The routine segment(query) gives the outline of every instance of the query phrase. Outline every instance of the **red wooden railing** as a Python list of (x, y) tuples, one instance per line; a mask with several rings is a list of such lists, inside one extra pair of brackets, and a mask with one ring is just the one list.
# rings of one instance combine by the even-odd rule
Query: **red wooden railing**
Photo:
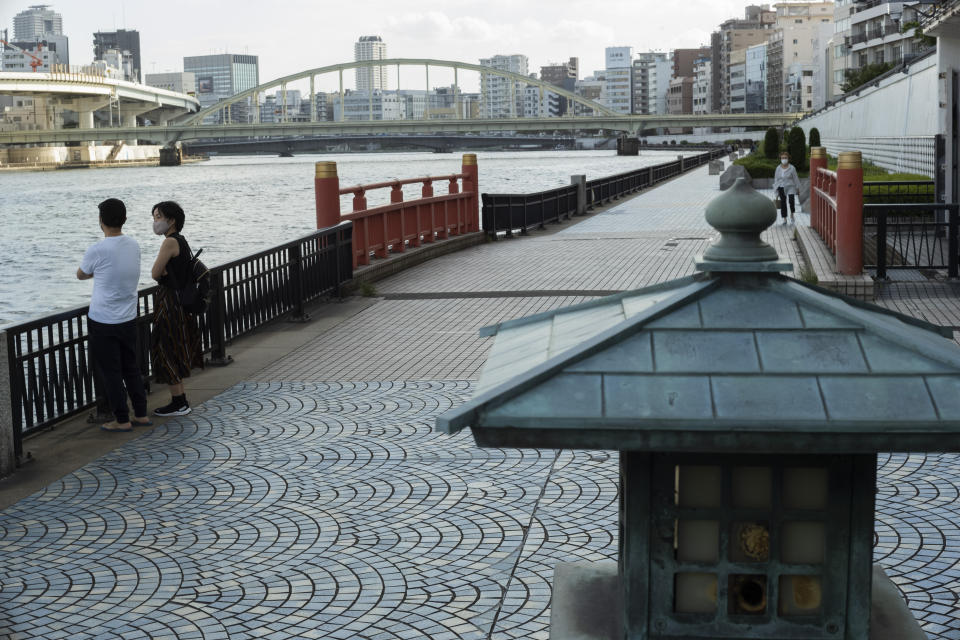
[(843, 152), (839, 154), (837, 172), (826, 169), (826, 150), (819, 146), (811, 150), (810, 172), (811, 178), (811, 225), (819, 234), (835, 257), (837, 272), (846, 275), (860, 275), (863, 270), (863, 176), (861, 152)]
[[(318, 229), (333, 226), (344, 220), (351, 220), (353, 224), (353, 268), (370, 264), (370, 255), (384, 259), (390, 252), (401, 253), (407, 248), (479, 230), (479, 202), (477, 180), (478, 173), (475, 154), (464, 154), (461, 173), (441, 176), (431, 176), (340, 188), (334, 162), (317, 162), (315, 179)], [(369, 190), (390, 188), (390, 204), (367, 209), (366, 194)], [(404, 201), (403, 185), (422, 184), (420, 199)], [(353, 194), (353, 212), (344, 215), (340, 214), (340, 195)], [(434, 195), (434, 182), (447, 183), (447, 194)]]
[(811, 226), (816, 230), (832, 253), (836, 255), (837, 191), (837, 174), (825, 168), (817, 168), (815, 175), (811, 166)]

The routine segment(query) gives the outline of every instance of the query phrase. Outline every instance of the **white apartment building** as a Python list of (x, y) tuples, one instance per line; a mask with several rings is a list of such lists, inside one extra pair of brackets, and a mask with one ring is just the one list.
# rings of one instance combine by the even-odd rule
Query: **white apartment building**
[(706, 114), (712, 112), (712, 65), (711, 58), (707, 57), (697, 58), (694, 64), (693, 105), (693, 114)]
[(171, 73), (147, 74), (145, 77), (145, 84), (152, 87), (158, 88), (191, 95), (195, 95), (196, 89), (196, 85), (195, 74), (191, 72), (175, 72)]
[(848, 67), (858, 69), (870, 64), (881, 63), (890, 63), (897, 64), (915, 56), (920, 49), (913, 39), (912, 29), (907, 33), (901, 33), (901, 25), (905, 22), (913, 20), (912, 11), (908, 6), (912, 2), (881, 2), (877, 0), (868, 0), (854, 3), (849, 19), (850, 31), (846, 43), (849, 47)]
[[(380, 36), (376, 35), (361, 36), (354, 46), (354, 61), (381, 60), (387, 58), (387, 46)], [(388, 89), (387, 67), (365, 67), (356, 69), (355, 74), (357, 91), (382, 90)]]
[(776, 36), (772, 35), (769, 44), (777, 41), (775, 53), (771, 52), (777, 59), (768, 65), (767, 82), (770, 86), (767, 92), (768, 99), (767, 108), (771, 111), (798, 112), (812, 110), (816, 49), (821, 40), (821, 34), (834, 22), (834, 2), (782, 2), (774, 5), (776, 16)]
[(404, 96), (395, 91), (386, 91), (375, 89), (372, 94), (365, 91), (349, 91), (345, 92), (342, 104), (338, 94), (334, 94), (332, 99), (333, 107), (333, 119), (337, 121), (343, 120), (350, 121), (383, 120), (398, 120), (407, 118), (406, 105), (406, 100)]
[[(480, 113), (482, 118), (507, 118), (520, 117), (523, 112), (523, 100), (525, 83), (489, 73), (481, 73), (481, 108)], [(528, 57), (519, 53), (510, 55), (496, 55), (490, 58), (480, 60), (480, 65), (502, 71), (506, 71), (526, 76), (528, 75)]]
[(644, 52), (637, 55), (633, 62), (632, 69), (633, 88), (632, 95), (632, 112), (636, 114), (668, 114), (668, 96), (673, 64), (672, 54), (659, 52)]
[(730, 113), (745, 113), (746, 109), (746, 59), (747, 49), (741, 49), (730, 52), (728, 65), (729, 77), (729, 87)]
[(606, 65), (605, 74), (605, 106), (619, 113), (628, 114), (632, 112), (632, 66), (633, 51), (632, 47), (606, 47), (605, 52)]
[(562, 108), (560, 96), (555, 93), (536, 86), (526, 86), (524, 90), (523, 101), (523, 117), (527, 118), (540, 117), (557, 117), (561, 115)]

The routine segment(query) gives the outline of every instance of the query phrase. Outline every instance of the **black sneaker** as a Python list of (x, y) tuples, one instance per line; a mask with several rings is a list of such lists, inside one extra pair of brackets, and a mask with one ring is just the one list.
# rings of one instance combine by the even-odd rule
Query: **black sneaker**
[(186, 402), (179, 402), (173, 401), (165, 406), (154, 409), (154, 415), (163, 417), (172, 416), (180, 416), (189, 414), (192, 410)]

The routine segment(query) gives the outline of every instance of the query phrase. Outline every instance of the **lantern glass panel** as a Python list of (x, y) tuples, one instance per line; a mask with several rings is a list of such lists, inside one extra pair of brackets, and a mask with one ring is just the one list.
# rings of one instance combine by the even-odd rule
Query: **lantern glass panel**
[(780, 616), (786, 617), (820, 615), (822, 606), (822, 590), (821, 577), (816, 575), (781, 575), (779, 585), (779, 601), (778, 612)]
[(675, 613), (715, 613), (717, 604), (717, 589), (718, 585), (717, 576), (711, 573), (676, 573), (675, 578)]
[(784, 522), (781, 531), (781, 561), (788, 564), (823, 564), (825, 555), (825, 525), (821, 522)]
[(698, 520), (680, 520), (678, 524), (678, 535), (677, 558), (680, 562), (692, 562), (715, 563), (719, 561), (719, 525), (718, 521)]
[(827, 509), (829, 492), (828, 473), (827, 468), (787, 468), (783, 470), (783, 506), (787, 509), (810, 510), (823, 510)]
[(705, 466), (681, 465), (678, 470), (678, 504), (682, 507), (707, 508), (720, 508), (722, 499), (722, 470), (720, 466)]
[(767, 509), (771, 508), (772, 484), (771, 468), (765, 467), (735, 467), (732, 471), (732, 492), (733, 504), (734, 508)]

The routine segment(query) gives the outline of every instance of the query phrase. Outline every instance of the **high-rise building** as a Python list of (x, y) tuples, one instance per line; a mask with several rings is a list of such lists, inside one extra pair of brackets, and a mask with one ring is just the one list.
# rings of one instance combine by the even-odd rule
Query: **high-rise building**
[(632, 98), (632, 112), (636, 114), (666, 114), (668, 110), (668, 97), (673, 66), (673, 62), (670, 54), (650, 51), (638, 54), (632, 63), (632, 77), (633, 81)]
[[(259, 82), (258, 57), (254, 55), (226, 54), (209, 55), (184, 57), (184, 71), (193, 73), (196, 80), (196, 98), (204, 108), (215, 104), (220, 101), (257, 86)], [(245, 102), (231, 105), (228, 116), (230, 122), (252, 122), (254, 117), (254, 109), (259, 107), (249, 99)], [(215, 123), (220, 122), (221, 113), (205, 119), (205, 123)]]
[(849, 48), (847, 63), (847, 69), (858, 70), (870, 64), (887, 63), (895, 64), (912, 59), (922, 51), (924, 45), (913, 37), (914, 28), (901, 30), (901, 25), (919, 20), (912, 6), (922, 4), (911, 2), (880, 2), (872, 0), (853, 3), (855, 7), (847, 6), (849, 13), (845, 25), (849, 29), (846, 41)]
[(745, 62), (745, 113), (759, 113), (766, 110), (767, 57), (767, 42), (746, 48)]
[(631, 68), (633, 53), (633, 47), (606, 47), (605, 52), (606, 67), (605, 72), (606, 83), (605, 92), (605, 106), (619, 113), (628, 114), (632, 113), (632, 75)]
[[(576, 84), (579, 77), (579, 63), (577, 57), (571, 57), (567, 63), (553, 63), (541, 67), (540, 74), (540, 79), (553, 85), (564, 89), (573, 93), (576, 89)], [(571, 111), (566, 97), (558, 96), (560, 114), (564, 115)]]
[(673, 60), (672, 77), (676, 78), (685, 77), (694, 77), (694, 72), (693, 70), (695, 61), (703, 57), (709, 57), (711, 54), (711, 47), (699, 47), (701, 48), (679, 49), (674, 49), (672, 56)]
[[(387, 58), (387, 46), (380, 36), (373, 35), (371, 36), (361, 36), (354, 46), (354, 61), (381, 60)], [(356, 91), (367, 91), (375, 89), (388, 90), (387, 67), (364, 67), (356, 69)]]
[(48, 8), (52, 5), (32, 5), (28, 9), (17, 14), (14, 18), (14, 41), (34, 41), (50, 35), (63, 35), (62, 15)]
[(131, 62), (130, 77), (125, 79), (140, 83), (142, 79), (141, 53), (140, 46), (140, 36), (138, 30), (129, 30), (121, 29), (113, 32), (95, 32), (93, 42), (95, 60), (106, 60), (108, 50), (115, 50), (122, 54), (127, 51)]
[[(481, 118), (507, 118), (518, 117), (523, 114), (524, 83), (519, 80), (515, 80), (488, 73), (481, 73)], [(528, 75), (528, 57), (519, 53), (510, 55), (496, 55), (490, 58), (480, 60), (480, 65), (502, 71), (507, 71), (525, 76)]]
[(776, 29), (782, 32), (782, 65), (776, 75), (768, 73), (768, 82), (783, 84), (781, 104), (768, 105), (771, 110), (779, 106), (781, 110), (792, 112), (806, 111), (812, 109), (813, 101), (813, 86), (815, 47), (821, 38), (821, 33), (825, 27), (833, 23), (834, 2), (810, 1), (808, 2), (785, 2), (774, 5), (776, 12)]
[(711, 58), (707, 55), (696, 60), (694, 64), (693, 107), (693, 114), (705, 114), (713, 112), (711, 103), (712, 95), (711, 82), (712, 78), (711, 65)]
[(69, 65), (69, 38), (63, 34), (62, 15), (50, 9), (50, 5), (32, 5), (28, 9), (17, 14), (14, 18), (14, 37), (10, 43), (33, 54), (32, 56), (8, 48), (4, 48), (2, 69), (6, 71), (32, 71), (34, 67), (29, 64), (39, 57), (41, 66), (36, 67), (37, 72), (49, 72), (57, 65)]
[(729, 82), (729, 113), (745, 113), (746, 103), (746, 55), (747, 49), (739, 49), (732, 51), (728, 60)]
[(745, 19), (731, 19), (723, 22), (711, 38), (712, 78), (713, 91), (712, 100), (715, 112), (730, 113), (730, 73), (729, 68), (731, 52), (745, 49), (752, 45), (763, 43), (768, 39), (776, 21), (776, 12), (772, 11), (768, 5), (752, 5), (745, 7)]

